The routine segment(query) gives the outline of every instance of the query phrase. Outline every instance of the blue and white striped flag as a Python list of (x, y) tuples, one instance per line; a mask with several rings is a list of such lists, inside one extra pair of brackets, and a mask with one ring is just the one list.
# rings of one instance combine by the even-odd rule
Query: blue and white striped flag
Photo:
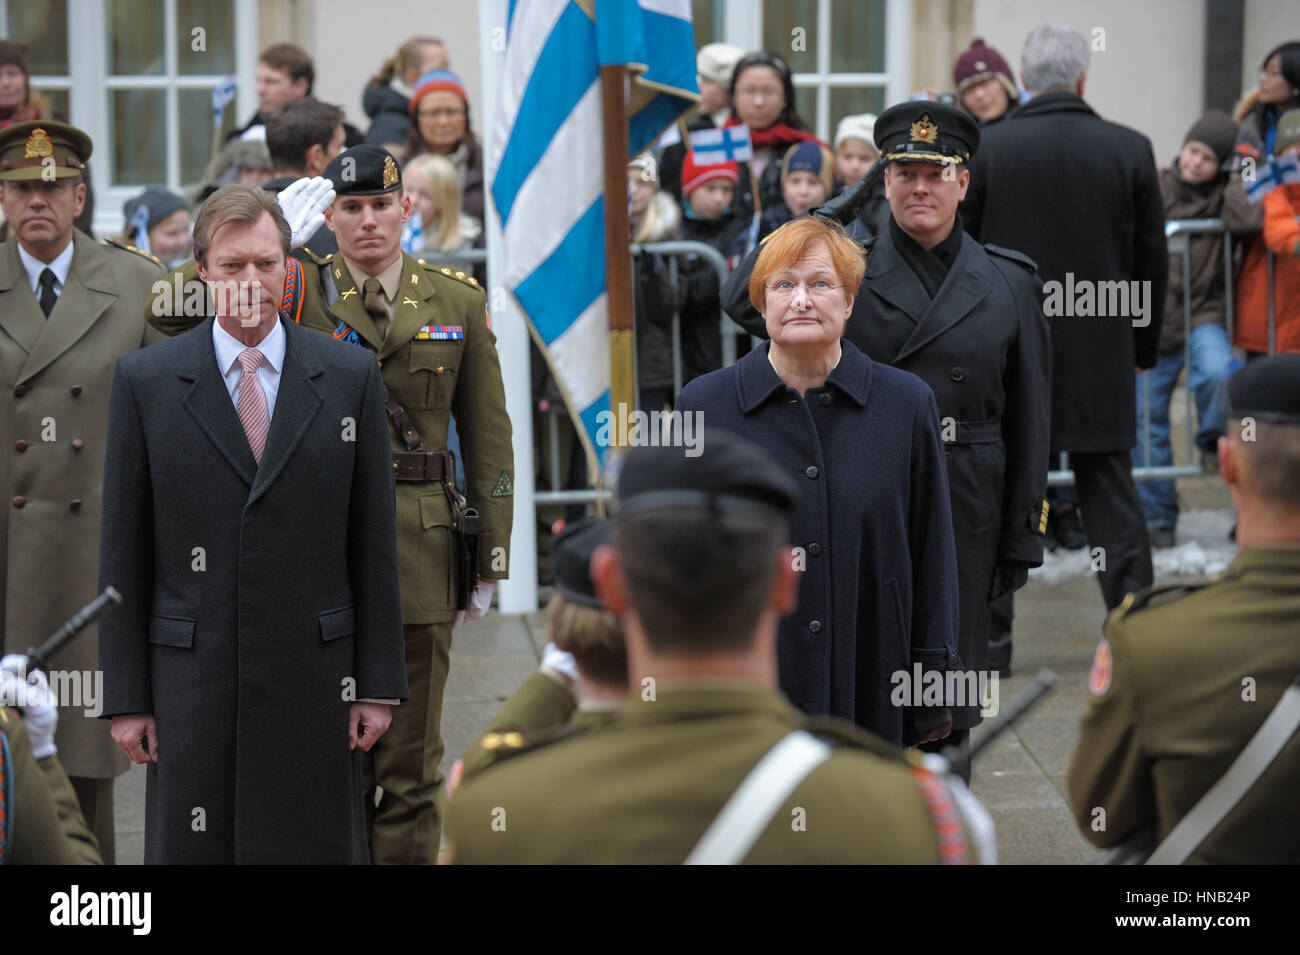
[(1247, 181), (1243, 175), (1243, 185), (1249, 201), (1254, 204), (1262, 200), (1264, 196), (1280, 185), (1300, 183), (1300, 157), (1293, 153), (1288, 153), (1272, 158), (1260, 166), (1253, 181)]
[(500, 98), (494, 124), (488, 179), (504, 232), (505, 286), (514, 294), (564, 396), (588, 456), (589, 472), (595, 478), (603, 452), (595, 440), (600, 412), (609, 410), (611, 377), (604, 239), (603, 138), (599, 66), (624, 64), (633, 76), (627, 103), (630, 157), (646, 148), (698, 100), (690, 0), (512, 0)]
[(148, 226), (150, 209), (141, 202), (132, 216), (128, 225), (128, 232), (134, 228), (134, 235), (133, 240), (137, 249), (150, 254), (152, 251), (148, 235)]
[(232, 74), (226, 77), (221, 84), (212, 89), (212, 99), (214, 119), (214, 126), (219, 128), (222, 124), (225, 107), (234, 100), (236, 93), (236, 76)]

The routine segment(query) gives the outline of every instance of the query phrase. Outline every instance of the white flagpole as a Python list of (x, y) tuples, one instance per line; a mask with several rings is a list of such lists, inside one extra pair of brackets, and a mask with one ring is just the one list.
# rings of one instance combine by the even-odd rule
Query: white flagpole
[[(488, 304), (495, 332), (505, 390), (506, 406), (513, 429), (514, 467), (514, 516), (509, 558), (510, 576), (498, 585), (499, 610), (503, 613), (531, 613), (538, 609), (536, 528), (529, 332), (512, 296), (505, 290), (502, 279), (505, 274), (503, 236), (491, 193), (491, 182), (485, 182), (485, 222), (488, 257)], [(484, 108), (481, 118), (484, 156), (493, 155), (494, 118), (504, 64), (504, 39), (508, 18), (508, 0), (481, 0), (479, 8), (481, 76)]]

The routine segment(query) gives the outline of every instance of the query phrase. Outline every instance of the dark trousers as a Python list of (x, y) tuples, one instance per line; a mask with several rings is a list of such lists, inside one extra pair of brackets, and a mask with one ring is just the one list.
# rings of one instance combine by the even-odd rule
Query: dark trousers
[(97, 839), (104, 864), (109, 865), (115, 864), (115, 838), (113, 800), (113, 778), (98, 778), (70, 776), (69, 780), (76, 796), (88, 829)]
[(1012, 644), (1012, 628), (1014, 613), (1014, 593), (1004, 595), (989, 604), (989, 640), (988, 665), (990, 669), (1010, 667)]
[(1151, 550), (1142, 503), (1132, 477), (1130, 452), (1126, 451), (1087, 453), (1071, 453), (1070, 460), (1074, 473), (1082, 522), (1092, 559), (1097, 566), (1098, 581), (1108, 610), (1117, 607), (1127, 594), (1150, 586), (1153, 581)]
[[(365, 798), (371, 858), (373, 864), (436, 864), (442, 823), (435, 800), (444, 778), (439, 768), (444, 752), (440, 723), (443, 695), (448, 675), (453, 622), (404, 626), (405, 662), (410, 698), (392, 708), (392, 724), (363, 760), (366, 787)], [(374, 798), (377, 785), (383, 792), (377, 806)]]

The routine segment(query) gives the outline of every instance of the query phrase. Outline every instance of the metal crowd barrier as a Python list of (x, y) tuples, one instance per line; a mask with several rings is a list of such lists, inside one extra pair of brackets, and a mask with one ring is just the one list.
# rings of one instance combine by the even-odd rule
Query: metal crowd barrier
[[(1231, 349), (1233, 340), (1235, 301), (1233, 289), (1233, 258), (1232, 235), (1220, 218), (1207, 219), (1171, 220), (1165, 224), (1169, 253), (1182, 255), (1184, 356), (1183, 369), (1189, 380), (1184, 392), (1186, 443), (1189, 456), (1194, 453), (1195, 446), (1193, 425), (1194, 395), (1190, 383), (1191, 355), (1191, 252), (1189, 235), (1223, 235), (1223, 257), (1225, 313), (1225, 331)], [(1134, 481), (1164, 480), (1205, 476), (1202, 467), (1189, 461), (1186, 465), (1151, 466), (1150, 377), (1148, 372), (1140, 377), (1143, 396), (1140, 446), (1143, 450), (1143, 465), (1132, 469)], [(1266, 249), (1268, 296), (1267, 317), (1268, 339), (1268, 354), (1274, 354), (1276, 345), (1274, 289), (1275, 254)], [(1049, 471), (1048, 486), (1069, 486), (1074, 484), (1073, 472), (1068, 468), (1068, 454), (1061, 453), (1057, 469)]]

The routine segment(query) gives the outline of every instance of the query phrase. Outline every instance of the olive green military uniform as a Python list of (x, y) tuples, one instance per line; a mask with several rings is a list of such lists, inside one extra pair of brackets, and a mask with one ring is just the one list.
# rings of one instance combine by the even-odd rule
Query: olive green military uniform
[[(1300, 669), (1300, 542), (1251, 545), (1240, 552), (1225, 572), (1207, 585), (1148, 589), (1133, 595), (1109, 616), (1090, 680), (1092, 695), (1067, 777), (1068, 795), (1083, 834), (1097, 846), (1111, 847), (1150, 827), (1159, 843), (1226, 771), (1256, 732)], [(1296, 827), (1295, 793), (1300, 790), (1300, 734), (1296, 734), (1252, 789), (1187, 861), (1219, 864), (1300, 862), (1300, 827)]]
[[(495, 337), (487, 318), (485, 294), (472, 277), (403, 255), (398, 290), (388, 303), (392, 318), (384, 336), (363, 304), (363, 289), (339, 255), (313, 259), (305, 268), (300, 324), (376, 351), (385, 387), (408, 414), (427, 451), (445, 449), (450, 415), (455, 414), (464, 458), (467, 502), (480, 514), (479, 575), (500, 580), (508, 576), (508, 548), (513, 516), (513, 451)], [(409, 699), (392, 709), (392, 723), (366, 760), (384, 794), (372, 824), (371, 856), (375, 863), (434, 863), (440, 842), (440, 820), (434, 797), (442, 782), (440, 718), (456, 610), (457, 583), (451, 508), (440, 482), (397, 483), (397, 523)], [(199, 324), (204, 315), (184, 315), (183, 301), (175, 302), (175, 273), (167, 279), (166, 292), (150, 307), (150, 321), (173, 335)], [(199, 277), (192, 261), (179, 270), (182, 290)], [(390, 442), (395, 451), (407, 448), (390, 418)], [(458, 329), (463, 338), (432, 338), (457, 332), (424, 332), (429, 327)]]
[(5, 777), (6, 786), (0, 793), (0, 803), (10, 794), (13, 802), (4, 806), (0, 819), (0, 835), (7, 832), (9, 851), (3, 861), (7, 864), (45, 864), (74, 865), (102, 863), (97, 841), (86, 826), (74, 792), (57, 756), (35, 759), (27, 732), (16, 710), (0, 707), (0, 734), (4, 739), (9, 758), (0, 771)]
[[(67, 277), (47, 319), (22, 264), (16, 233), (0, 245), (0, 456), (5, 476), (0, 521), (0, 615), (5, 653), (22, 653), (46, 637), (96, 596), (105, 441), (111, 384), (117, 358), (163, 338), (141, 318), (152, 287), (165, 273), (157, 259), (130, 247), (100, 244), (73, 227), (71, 261)], [(92, 627), (48, 661), (54, 670), (79, 675), (83, 705), (65, 705), (55, 735), (60, 757), (108, 862), (114, 860), (113, 779), (131, 765), (111, 737), (109, 725), (93, 716), (94, 675), (98, 667), (97, 633)], [(90, 152), (91, 142), (81, 131), (62, 123), (19, 123), (0, 132), (0, 185), (17, 187), (22, 180), (39, 179), (46, 168), (54, 168), (59, 179), (76, 177)]]
[[(922, 794), (922, 785), (933, 795), (935, 777), (916, 768), (895, 749), (844, 722), (803, 716), (774, 689), (721, 682), (660, 689), (651, 703), (634, 694), (613, 721), (596, 732), (562, 734), (539, 746), (503, 733), (490, 766), (465, 779), (448, 806), (447, 827), (456, 863), (626, 863), (675, 864), (684, 861), (749, 772), (784, 736), (803, 727), (835, 745), (835, 752), (796, 786), (744, 860), (750, 863), (873, 863), (928, 864), (962, 855), (976, 862), (955, 809), (945, 799), (933, 804)], [(939, 830), (958, 835), (941, 851)]]

